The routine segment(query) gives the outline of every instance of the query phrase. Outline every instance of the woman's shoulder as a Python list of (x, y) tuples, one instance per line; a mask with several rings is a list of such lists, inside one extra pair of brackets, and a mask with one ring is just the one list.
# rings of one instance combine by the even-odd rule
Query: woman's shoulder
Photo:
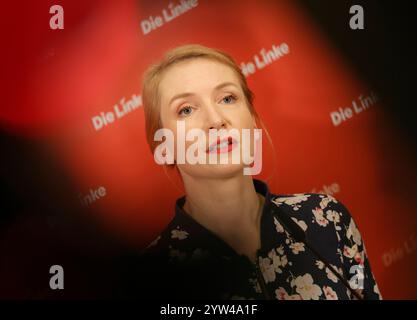
[[(350, 240), (354, 239), (357, 244), (362, 243), (360, 234), (355, 222), (351, 214), (346, 205), (333, 195), (320, 193), (296, 193), (290, 194), (272, 195), (271, 199), (271, 203), (278, 208), (285, 214), (291, 217), (291, 219), (299, 225), (310, 239), (312, 241), (316, 242), (318, 246), (324, 245), (328, 246), (332, 246), (332, 242), (335, 246), (344, 248), (345, 244), (352, 245)], [(276, 227), (283, 232), (283, 227), (278, 220), (275, 220)]]
[(271, 203), (292, 217), (297, 218), (303, 218), (311, 220), (313, 223), (317, 223), (322, 226), (326, 225), (330, 222), (340, 221), (341, 220), (348, 221), (352, 218), (350, 213), (346, 206), (337, 198), (333, 195), (321, 193), (296, 193), (292, 194), (271, 194)]
[[(342, 224), (352, 227), (354, 223), (350, 213), (346, 206), (337, 198), (330, 194), (316, 193), (271, 194), (269, 199), (272, 205), (277, 207), (288, 215), (306, 231), (309, 226), (320, 227), (320, 229), (333, 226), (340, 231)], [(190, 249), (194, 249), (192, 229), (188, 228), (188, 225), (183, 225), (179, 220), (174, 217), (157, 236), (148, 243), (141, 251), (145, 254), (150, 254), (163, 255), (181, 259), (181, 256)]]
[(177, 261), (181, 261), (188, 255), (190, 250), (194, 249), (195, 244), (191, 238), (190, 230), (174, 217), (155, 238), (146, 245), (141, 251), (141, 255), (145, 257), (164, 258), (174, 262)]

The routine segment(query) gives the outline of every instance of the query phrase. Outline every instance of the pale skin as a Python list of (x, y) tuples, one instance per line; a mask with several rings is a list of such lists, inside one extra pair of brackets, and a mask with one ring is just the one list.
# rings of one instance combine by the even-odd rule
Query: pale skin
[[(230, 160), (229, 164), (177, 164), (183, 181), (186, 194), (186, 200), (183, 209), (199, 223), (217, 235), (239, 254), (246, 255), (252, 262), (256, 262), (256, 253), (260, 246), (260, 210), (264, 201), (263, 196), (256, 193), (251, 175), (243, 175), (243, 169), (246, 165), (242, 163), (233, 165)], [(228, 130), (234, 128), (240, 130), (244, 128), (253, 129), (255, 125), (254, 118), (250, 112), (237, 76), (231, 68), (219, 62), (202, 58), (198, 58), (181, 62), (172, 66), (165, 72), (159, 87), (161, 102), (160, 117), (162, 125), (176, 133), (176, 125), (178, 120), (184, 120), (186, 131), (196, 127), (205, 131), (208, 142), (208, 133), (210, 128), (219, 129), (224, 128)], [(181, 93), (193, 93), (191, 95), (172, 100)], [(229, 85), (217, 87), (225, 83)], [(186, 142), (186, 146), (193, 142)]]

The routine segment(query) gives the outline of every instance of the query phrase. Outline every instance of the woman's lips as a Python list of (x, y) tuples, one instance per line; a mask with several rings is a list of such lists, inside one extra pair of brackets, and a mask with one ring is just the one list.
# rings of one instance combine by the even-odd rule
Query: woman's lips
[(212, 144), (206, 151), (208, 153), (216, 153), (220, 154), (221, 153), (225, 153), (229, 152), (234, 149), (237, 145), (237, 141), (232, 137), (228, 137), (221, 140), (218, 138), (217, 142)]

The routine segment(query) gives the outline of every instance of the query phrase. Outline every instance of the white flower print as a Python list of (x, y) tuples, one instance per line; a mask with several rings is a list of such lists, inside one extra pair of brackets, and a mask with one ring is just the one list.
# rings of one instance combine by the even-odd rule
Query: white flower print
[(330, 202), (332, 202), (337, 203), (338, 201), (333, 196), (329, 195), (321, 195), (318, 197), (322, 198), (322, 199), (319, 204), (321, 209), (325, 209)]
[(351, 300), (353, 296), (349, 289), (346, 289), (346, 294)]
[(280, 255), (284, 255), (284, 250), (283, 245), (281, 245), (277, 248), (276, 249), (277, 253)]
[(259, 265), (262, 273), (263, 273), (265, 280), (266, 284), (267, 283), (275, 281), (276, 276), (275, 274), (274, 265), (272, 264), (270, 259), (268, 258), (259, 257)]
[(296, 218), (292, 217), (292, 220), (298, 224), (303, 231), (306, 231), (307, 229), (307, 224), (302, 220), (297, 220)]
[(353, 257), (356, 262), (357, 263), (363, 266), (364, 265), (365, 257), (364, 251), (357, 251), (354, 256), (355, 257)]
[(342, 251), (339, 247), (337, 250), (337, 255), (339, 255), (339, 259), (341, 263), (344, 263), (344, 260)]
[[(196, 274), (211, 276), (211, 272), (203, 269), (212, 267), (211, 261), (216, 262), (218, 256), (227, 264), (241, 281), (236, 281), (236, 285), (224, 287), (224, 299), (240, 300), (260, 298), (263, 290), (258, 277), (262, 276), (273, 297), (279, 300), (333, 300), (355, 298), (345, 288), (337, 276), (332, 273), (327, 266), (310, 252), (305, 243), (296, 240), (277, 216), (271, 214), (268, 218), (273, 219), (273, 223), (262, 225), (269, 228), (263, 231), (269, 236), (263, 238), (261, 250), (257, 251), (257, 263), (260, 270), (260, 274), (255, 274), (255, 268), (250, 272), (248, 261), (234, 260), (222, 252), (211, 252), (217, 249), (217, 245), (212, 246), (214, 239), (201, 242), (198, 236), (194, 237), (195, 232), (188, 218), (184, 224), (180, 220), (149, 244), (156, 249), (161, 249), (164, 259), (169, 258), (174, 265), (184, 262), (192, 271), (196, 270)], [(335, 199), (330, 196), (310, 193), (281, 196), (271, 196), (268, 200), (274, 199), (274, 205), (280, 206), (288, 215), (304, 232), (308, 232), (322, 255), (328, 258), (334, 268), (342, 275), (345, 268), (347, 277), (349, 269), (352, 265), (364, 267), (365, 276), (366, 298), (371, 299), (381, 298), (375, 280), (368, 267), (368, 258), (360, 235), (356, 225), (342, 205), (334, 205)], [(215, 272), (213, 276), (217, 279), (209, 279), (209, 284), (218, 282), (223, 274)], [(196, 279), (191, 271), (189, 279), (193, 285)], [(203, 290), (209, 290), (208, 284)], [(200, 230), (201, 226), (197, 226), (196, 231)], [(193, 291), (190, 296), (196, 295)]]
[(291, 248), (293, 253), (296, 254), (297, 254), (302, 251), (305, 251), (304, 245), (305, 247), (304, 243), (300, 242), (295, 242), (290, 245), (290, 249)]
[(275, 290), (276, 299), (281, 300), (301, 300), (301, 298), (300, 296), (296, 294), (292, 295), (289, 295), (283, 287), (279, 287), (279, 288)]
[(287, 256), (286, 255), (282, 255), (284, 256), (281, 256), (281, 264), (284, 268), (287, 264), (291, 265), (291, 262), (288, 262)]
[(349, 239), (352, 237), (354, 242), (358, 245), (361, 245), (362, 243), (361, 236), (359, 231), (353, 219), (351, 219), (350, 222), (348, 229), (346, 233), (347, 238)]
[(356, 254), (358, 250), (358, 246), (356, 244), (351, 247), (349, 247), (345, 245), (343, 251), (343, 255), (349, 258), (353, 258)]
[(282, 266), (282, 262), (280, 257), (277, 255), (275, 250), (271, 250), (268, 254), (269, 259), (271, 259), (274, 272), (281, 273), (282, 273), (282, 269), (280, 267)]
[[(337, 283), (339, 279), (337, 277), (330, 269), (326, 267), (326, 271), (328, 279), (329, 279), (335, 283)], [(343, 270), (341, 268), (337, 268), (335, 265), (331, 264), (331, 265), (339, 274), (343, 274)]]
[(283, 247), (282, 245), (277, 248), (270, 251), (267, 258), (261, 257), (258, 258), (260, 268), (265, 277), (266, 283), (275, 281), (276, 277), (276, 273), (283, 273), (282, 268), (289, 264), (287, 257), (284, 253)]
[(278, 206), (279, 206), (284, 203), (292, 207), (294, 209), (292, 210), (297, 210), (301, 207), (300, 203), (304, 201), (307, 201), (310, 196), (310, 195), (305, 194), (301, 193), (296, 193), (289, 197), (279, 197), (271, 201), (273, 202)]
[[(277, 248), (272, 250), (268, 253), (268, 257), (271, 259), (274, 266), (275, 271), (279, 273), (283, 272), (282, 271), (279, 267), (284, 267), (286, 266), (288, 262), (287, 257), (284, 253), (284, 250), (282, 245), (281, 245)], [(278, 252), (278, 256), (277, 254)]]
[(328, 203), (332, 202), (331, 201), (330, 199), (326, 197), (327, 198), (323, 198), (320, 202), (319, 204), (321, 209), (325, 209), (327, 207)]
[(282, 225), (280, 223), (276, 218), (275, 216), (274, 219), (274, 223), (276, 227), (276, 231), (279, 233), (284, 233), (284, 229)]
[(375, 283), (374, 287), (373, 288), (374, 292), (379, 296), (379, 299), (382, 299), (382, 296), (380, 292), (377, 284)]
[(327, 286), (323, 286), (323, 291), (325, 296), (327, 300), (338, 300), (338, 297), (336, 293), (331, 287)]
[(279, 287), (279, 288), (275, 290), (276, 299), (281, 300), (286, 300), (286, 297), (288, 297), (288, 293), (286, 291), (283, 287)]
[(325, 265), (322, 261), (316, 260), (316, 265), (320, 270), (324, 268), (325, 266)]
[(325, 227), (326, 226), (327, 226), (329, 222), (323, 215), (324, 214), (322, 209), (317, 207), (316, 208), (312, 210), (317, 223), (321, 226)]
[(300, 295), (303, 300), (308, 300), (310, 299), (314, 300), (318, 300), (320, 295), (322, 295), (322, 291), (320, 287), (317, 285), (313, 283), (313, 279), (311, 275), (312, 274), (306, 273), (305, 275), (301, 276), (299, 276), (291, 281), (291, 286), (296, 286), (296, 292)]
[(174, 238), (172, 239), (179, 238), (177, 239), (182, 240), (188, 237), (189, 233), (186, 231), (178, 229), (175, 229), (171, 231), (171, 238)]
[(334, 222), (335, 224), (340, 222), (340, 216), (338, 212), (333, 210), (327, 210), (326, 213), (326, 218), (330, 221)]
[[(321, 270), (325, 269), (327, 276), (327, 277), (335, 283), (339, 280), (335, 274), (328, 268), (326, 266), (322, 261), (316, 260), (316, 266)], [(341, 268), (337, 268), (335, 265), (331, 264), (332, 267), (341, 274), (343, 274), (343, 270)]]

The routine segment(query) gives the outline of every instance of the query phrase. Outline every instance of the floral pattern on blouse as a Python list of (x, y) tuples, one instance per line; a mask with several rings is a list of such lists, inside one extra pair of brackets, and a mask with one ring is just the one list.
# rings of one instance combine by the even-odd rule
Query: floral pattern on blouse
[(309, 243), (326, 259), (328, 263), (349, 281), (365, 299), (382, 299), (370, 266), (365, 246), (357, 225), (345, 206), (333, 196), (327, 194), (303, 193), (276, 195), (270, 193), (267, 185), (262, 181), (253, 179), (256, 191), (266, 197), (261, 219), (261, 247), (258, 251), (256, 264), (243, 255), (239, 254), (215, 234), (198, 223), (182, 209), (186, 197), (178, 198), (175, 208), (175, 216), (162, 233), (145, 248), (141, 257), (148, 275), (142, 283), (148, 290), (167, 297), (181, 298), (248, 299), (307, 300), (323, 300), (354, 299), (353, 295), (323, 262), (314, 255), (304, 243), (295, 241), (274, 213), (277, 209), (288, 215), (306, 233)]

